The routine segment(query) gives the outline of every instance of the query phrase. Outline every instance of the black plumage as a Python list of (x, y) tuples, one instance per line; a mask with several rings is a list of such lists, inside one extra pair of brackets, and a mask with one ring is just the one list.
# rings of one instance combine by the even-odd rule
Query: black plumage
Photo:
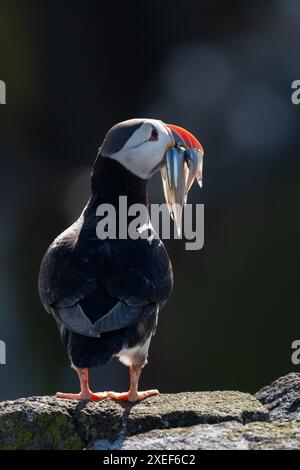
[[(130, 348), (143, 343), (154, 333), (157, 321), (158, 311), (162, 308), (170, 294), (172, 287), (172, 270), (168, 255), (160, 239), (113, 239), (101, 240), (96, 235), (96, 226), (100, 219), (96, 214), (96, 209), (100, 204), (109, 203), (115, 207), (118, 221), (119, 195), (127, 196), (128, 206), (135, 203), (147, 204), (146, 186), (148, 182), (136, 176), (116, 161), (103, 157), (100, 153), (95, 163), (92, 175), (92, 195), (78, 220), (58, 237), (50, 246), (42, 262), (39, 278), (39, 291), (43, 305), (55, 318), (72, 363), (77, 368), (87, 368), (105, 364), (113, 355), (117, 355), (123, 348)], [(147, 358), (142, 354), (137, 365), (142, 368)]]

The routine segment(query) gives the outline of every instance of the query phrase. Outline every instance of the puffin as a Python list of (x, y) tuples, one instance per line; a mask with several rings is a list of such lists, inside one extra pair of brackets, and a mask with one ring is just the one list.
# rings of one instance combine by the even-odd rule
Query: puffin
[[(53, 241), (43, 258), (39, 273), (38, 288), (41, 301), (45, 309), (55, 320), (71, 363), (78, 375), (80, 386), (80, 393), (56, 393), (57, 398), (80, 400), (101, 400), (107, 398), (134, 402), (159, 394), (157, 389), (140, 391), (138, 387), (141, 372), (147, 361), (150, 342), (156, 330), (159, 312), (167, 302), (173, 287), (173, 277), (171, 264), (167, 251), (150, 223), (136, 229), (137, 236), (115, 236), (99, 237), (98, 223), (105, 217), (98, 207), (113, 207), (115, 211), (117, 230), (120, 224), (121, 209), (118, 200), (125, 195), (129, 207), (136, 204), (143, 205), (149, 215), (149, 205), (147, 195), (147, 182), (156, 171), (160, 171), (167, 207), (177, 229), (180, 234), (182, 211), (187, 199), (187, 194), (194, 180), (202, 186), (203, 147), (195, 136), (180, 126), (168, 124), (156, 119), (137, 118), (124, 121), (113, 126), (106, 135), (98, 151), (91, 175), (91, 190), (90, 197), (79, 218)], [(121, 393), (111, 391), (93, 392), (89, 384), (89, 369), (106, 364), (112, 357), (116, 357), (130, 369), (130, 384), (129, 391)], [(133, 217), (129, 216), (126, 223), (131, 224)]]

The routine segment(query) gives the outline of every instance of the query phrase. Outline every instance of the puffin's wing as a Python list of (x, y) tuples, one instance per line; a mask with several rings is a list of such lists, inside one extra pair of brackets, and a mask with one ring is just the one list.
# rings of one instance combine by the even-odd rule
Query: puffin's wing
[[(59, 324), (63, 324), (69, 330), (85, 336), (97, 337), (104, 333), (121, 329), (130, 326), (144, 316), (157, 311), (158, 302), (154, 294), (153, 284), (144, 274), (144, 269), (134, 264), (140, 259), (144, 259), (142, 265), (147, 265), (147, 259), (133, 247), (130, 242), (120, 244), (105, 244), (99, 251), (95, 250), (95, 255), (91, 263), (85, 264), (81, 262), (81, 250), (72, 251), (66, 243), (66, 235), (60, 243), (55, 243), (48, 253), (41, 269), (40, 276), (40, 294), (43, 303)], [(97, 294), (103, 283), (110, 306), (103, 311), (103, 305), (93, 301)], [(91, 310), (97, 315), (92, 322), (90, 318)]]
[(86, 336), (97, 337), (101, 336), (101, 334), (121, 329), (129, 326), (133, 324), (141, 318), (158, 309), (156, 302), (151, 302), (139, 305), (130, 304), (120, 299), (111, 310), (94, 323), (87, 317), (79, 303), (78, 303), (71, 307), (52, 307), (52, 312), (55, 318), (62, 322), (66, 328), (76, 333), (81, 334)]

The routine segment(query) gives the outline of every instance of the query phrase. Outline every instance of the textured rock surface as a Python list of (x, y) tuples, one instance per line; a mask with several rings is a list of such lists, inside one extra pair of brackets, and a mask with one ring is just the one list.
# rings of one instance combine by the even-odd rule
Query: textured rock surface
[(272, 421), (287, 422), (296, 422), (300, 423), (300, 373), (292, 373), (278, 379), (264, 388), (256, 394), (257, 399), (261, 401), (268, 410), (270, 410), (270, 416)]
[(100, 402), (77, 402), (49, 397), (35, 397), (0, 403), (0, 449), (81, 449), (85, 448), (102, 449), (300, 449), (300, 374), (293, 373), (277, 380), (257, 393), (255, 397), (244, 393), (227, 391), (213, 392), (183, 393), (171, 395), (160, 395), (135, 404), (121, 403), (110, 400), (104, 400)]
[(245, 423), (258, 420), (267, 420), (269, 416), (267, 410), (251, 395), (238, 392), (216, 392), (183, 393), (171, 395), (163, 395), (145, 400), (134, 405), (107, 400), (99, 402), (78, 402), (58, 399), (54, 397), (35, 397), (0, 403), (0, 449), (36, 448), (51, 449), (82, 449), (91, 441), (102, 439), (110, 441), (121, 439), (126, 436), (142, 433), (155, 429), (190, 426), (201, 423), (216, 423), (230, 421)]
[(112, 442), (105, 440), (96, 441), (93, 446), (93, 450), (114, 450), (118, 449), (129, 450), (237, 450), (265, 450), (269, 449), (284, 450), (296, 450), (300, 449), (300, 426), (295, 424), (281, 423), (263, 423), (257, 422), (244, 425), (234, 422), (212, 425), (200, 425), (183, 428), (176, 428), (168, 430), (156, 430), (143, 434), (122, 439)]

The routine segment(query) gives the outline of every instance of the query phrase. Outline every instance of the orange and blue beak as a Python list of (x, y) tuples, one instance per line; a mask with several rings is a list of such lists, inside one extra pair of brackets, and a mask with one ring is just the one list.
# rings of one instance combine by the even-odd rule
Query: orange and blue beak
[(170, 214), (176, 225), (178, 236), (181, 232), (182, 211), (187, 199), (187, 195), (195, 179), (202, 188), (203, 160), (204, 151), (199, 141), (189, 132), (181, 127), (169, 124), (164, 124), (170, 135), (172, 144), (167, 148), (164, 158), (165, 164), (161, 170), (164, 193)]

